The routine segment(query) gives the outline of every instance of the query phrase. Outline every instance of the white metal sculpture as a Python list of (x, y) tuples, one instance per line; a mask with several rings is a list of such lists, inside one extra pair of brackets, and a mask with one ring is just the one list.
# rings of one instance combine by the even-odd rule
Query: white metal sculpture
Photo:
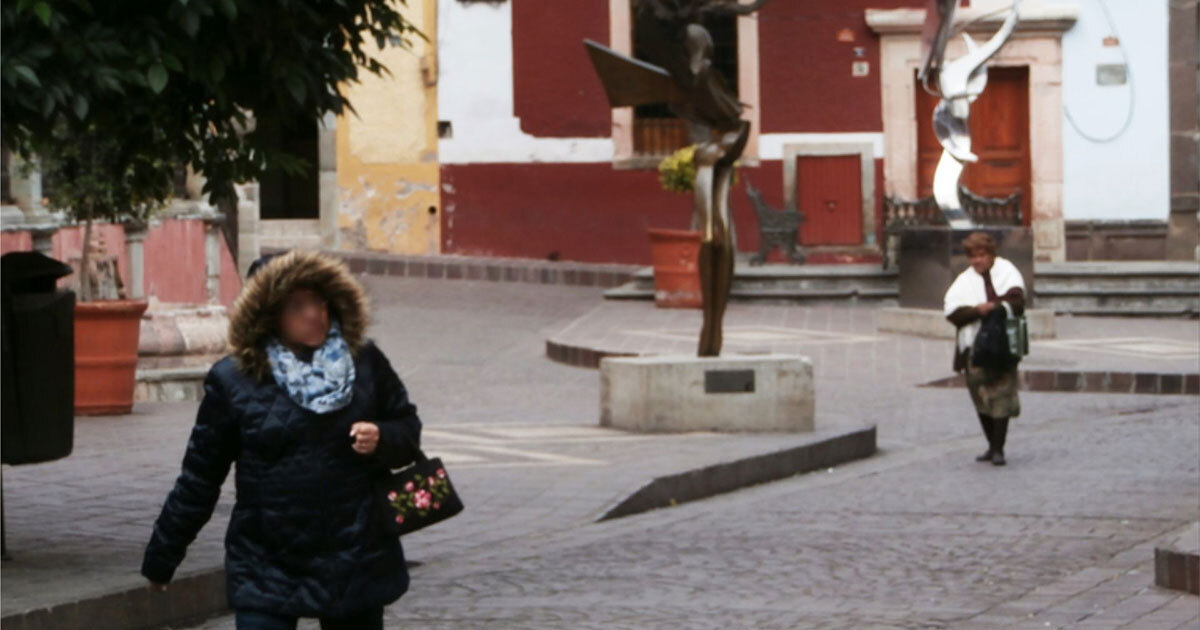
[[(1017, 25), (1020, 0), (1014, 0), (1000, 29), (981, 47), (965, 30), (962, 34), (968, 53), (949, 63), (944, 61), (945, 47), (952, 28), (957, 0), (931, 0), (926, 16), (925, 61), (919, 75), (924, 88), (942, 98), (933, 113), (933, 130), (944, 150), (935, 169), (933, 185), (934, 197), (952, 228), (969, 228), (974, 224), (964, 210), (959, 194), (959, 181), (967, 163), (977, 162), (979, 158), (971, 149), (970, 129), (968, 125), (970, 104), (982, 94), (987, 82), (987, 61), (996, 54), (1011, 36)], [(936, 84), (936, 90), (930, 88), (930, 83)]]

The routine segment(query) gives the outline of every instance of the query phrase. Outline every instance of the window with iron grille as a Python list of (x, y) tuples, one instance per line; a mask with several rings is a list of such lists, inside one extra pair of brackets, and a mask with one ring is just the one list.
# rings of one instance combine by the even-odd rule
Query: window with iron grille
[[(636, 156), (649, 157), (665, 156), (691, 143), (685, 122), (674, 115), (664, 103), (634, 107), (633, 148)], [(703, 25), (709, 32), (714, 42), (713, 64), (736, 98), (738, 86), (737, 17), (733, 15), (710, 15), (704, 19)], [(640, 42), (634, 19), (633, 34), (634, 54), (636, 58), (645, 60), (644, 45)], [(637, 13), (637, 0), (631, 0), (633, 15)]]

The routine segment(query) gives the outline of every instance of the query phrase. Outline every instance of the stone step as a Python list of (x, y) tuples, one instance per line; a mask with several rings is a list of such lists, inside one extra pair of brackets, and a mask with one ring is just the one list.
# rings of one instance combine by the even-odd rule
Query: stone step
[(1151, 277), (1153, 278), (1112, 276), (1104, 277), (1069, 276), (1048, 276), (1037, 272), (1036, 279), (1036, 289), (1040, 292), (1083, 290), (1098, 292), (1115, 291), (1126, 289), (1160, 291), (1187, 294), (1200, 294), (1200, 278), (1191, 278), (1183, 276)]
[(1098, 292), (1123, 289), (1130, 290), (1151, 290), (1192, 295), (1200, 295), (1200, 265), (1189, 262), (1155, 261), (1133, 261), (1129, 262), (1091, 262), (1045, 263), (1038, 264), (1036, 269), (1037, 289), (1039, 293), (1064, 290), (1086, 290)]
[[(1136, 261), (1132, 262), (1090, 262), (1040, 263), (1035, 271), (1036, 306), (1062, 313), (1089, 315), (1188, 317), (1200, 313), (1200, 265), (1189, 262)], [(869, 264), (837, 265), (765, 265), (758, 268), (739, 263), (731, 292), (732, 299), (773, 303), (832, 304), (855, 302), (892, 306), (898, 298), (897, 272)], [(605, 293), (608, 299), (653, 299), (653, 273), (649, 267), (635, 272), (631, 281)]]
[(1123, 295), (1111, 296), (1070, 296), (1044, 297), (1039, 292), (1036, 303), (1039, 308), (1049, 309), (1061, 314), (1144, 317), (1195, 317), (1200, 311), (1200, 304), (1196, 298), (1167, 298), (1151, 296)]
[[(878, 264), (815, 265), (798, 266), (784, 265), (752, 266), (741, 264), (736, 268), (733, 289), (735, 296), (751, 299), (797, 296), (801, 298), (852, 297), (857, 296), (895, 298), (897, 290), (897, 278), (895, 270), (882, 270)], [(634, 274), (632, 281), (613, 293), (610, 297), (621, 298), (631, 289), (637, 292), (639, 297), (653, 297), (653, 271), (645, 267)]]
[[(778, 304), (802, 303), (809, 305), (827, 305), (853, 303), (861, 303), (884, 306), (897, 304), (897, 288), (868, 288), (850, 287), (839, 289), (832, 288), (802, 289), (781, 287), (761, 288), (743, 288), (735, 285), (731, 292), (731, 299)], [(653, 299), (654, 295), (653, 287), (636, 286), (633, 282), (605, 292), (606, 299), (643, 300)]]

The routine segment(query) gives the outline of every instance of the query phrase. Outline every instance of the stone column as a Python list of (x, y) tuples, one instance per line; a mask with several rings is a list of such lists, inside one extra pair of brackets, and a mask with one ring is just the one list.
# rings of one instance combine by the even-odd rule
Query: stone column
[(1034, 241), (1034, 259), (1041, 262), (1064, 262), (1066, 255), (1065, 224), (1063, 214), (1063, 194), (1062, 91), (1061, 38), (1046, 38), (1038, 42), (1015, 42), (1013, 53), (1018, 53), (1020, 49), (1028, 48), (1030, 105), (1029, 110), (1032, 208), (1031, 225)]
[(41, 253), (47, 256), (53, 257), (53, 248), (52, 237), (57, 232), (59, 227), (57, 223), (51, 222), (43, 222), (27, 227), (31, 234), (32, 240), (33, 250)]
[(19, 207), (13, 204), (0, 204), (0, 223), (6, 226), (20, 224), (24, 222), (24, 214)]
[(207, 302), (211, 304), (219, 302), (220, 258), (220, 227), (224, 217), (220, 213), (212, 212), (206, 214), (203, 219), (205, 225), (206, 277), (206, 286)]
[(30, 232), (33, 243), (33, 250), (52, 257), (52, 238), (59, 226), (57, 221), (42, 204), (41, 172), (35, 167), (29, 170), (28, 163), (16, 154), (12, 154), (9, 161), (9, 188), (15, 206), (4, 206), (2, 219), (5, 224), (20, 224), (21, 228)]
[(1169, 34), (1168, 39), (1169, 69), (1171, 202), (1166, 249), (1166, 258), (1176, 260), (1200, 260), (1200, 100), (1197, 90), (1200, 79), (1200, 11), (1197, 0), (1171, 0), (1169, 6)]
[(337, 117), (331, 113), (325, 115), (318, 123), (318, 165), (320, 245), (322, 249), (340, 249), (340, 235), (337, 182), (336, 145), (336, 137)]
[(144, 278), (145, 264), (143, 243), (147, 232), (147, 226), (143, 223), (125, 223), (125, 236), (130, 268), (130, 278), (129, 299), (140, 300), (145, 298), (144, 288), (145, 282)]
[(237, 214), (238, 232), (236, 259), (239, 275), (244, 278), (252, 262), (261, 256), (260, 239), (260, 211), (259, 186), (257, 182), (251, 182), (237, 186), (238, 198), (238, 210)]
[(35, 167), (30, 169), (29, 164), (18, 155), (13, 154), (9, 163), (10, 192), (16, 205), (24, 215), (25, 223), (44, 223), (48, 221), (48, 214), (42, 203), (43, 198), (40, 171)]

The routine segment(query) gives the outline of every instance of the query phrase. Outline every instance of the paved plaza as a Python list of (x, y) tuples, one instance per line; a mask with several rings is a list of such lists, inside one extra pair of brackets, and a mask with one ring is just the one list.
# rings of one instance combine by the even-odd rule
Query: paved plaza
[[(389, 628), (785, 627), (790, 628), (1090, 627), (1185, 628), (1200, 624), (1200, 598), (1154, 588), (1153, 547), (1200, 518), (1200, 397), (1183, 395), (1022, 393), (1024, 413), (1011, 429), (1008, 468), (998, 469), (971, 461), (984, 444), (965, 391), (917, 385), (950, 375), (950, 342), (876, 333), (871, 308), (733, 305), (728, 323), (749, 347), (785, 339), (791, 350), (814, 358), (818, 432), (876, 424), (881, 452), (869, 459), (676, 507), (597, 524), (605, 510), (655, 476), (787, 447), (795, 436), (633, 435), (598, 428), (599, 373), (547, 360), (545, 341), (617, 309), (649, 337), (684, 344), (693, 313), (677, 312), (682, 324), (644, 326), (660, 314), (648, 303), (603, 303), (599, 289), (477, 282), (364, 277), (377, 310), (371, 333), (400, 372), (424, 420), (426, 450), (445, 459), (468, 506), (462, 516), (406, 538), (406, 552), (417, 562), (411, 592), (387, 610)], [(15, 559), (3, 565), (4, 613), (137, 587), (141, 548), (177, 471), (195, 410), (195, 403), (140, 404), (132, 416), (77, 419), (76, 453), (55, 463), (4, 468), (8, 545)], [(1196, 321), (1059, 318), (1059, 339), (1035, 345), (1030, 362), (1041, 368), (1197, 372)], [(221, 543), (233, 493), (230, 479), (214, 518), (191, 547), (180, 576), (209, 571), (221, 565)], [(232, 629), (228, 614), (190, 627)]]

